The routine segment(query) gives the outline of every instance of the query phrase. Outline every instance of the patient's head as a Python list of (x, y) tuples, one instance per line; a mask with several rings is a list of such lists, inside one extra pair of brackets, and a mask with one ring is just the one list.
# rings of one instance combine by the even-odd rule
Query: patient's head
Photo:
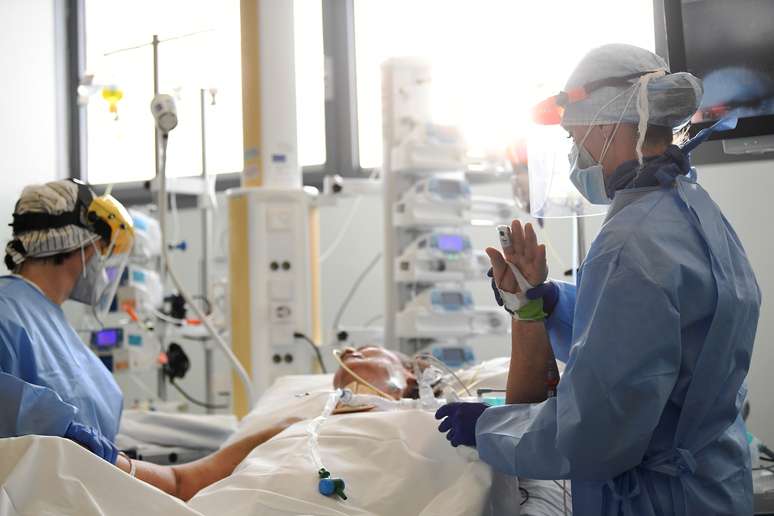
[(339, 360), (347, 367), (339, 367), (333, 379), (334, 388), (347, 388), (356, 393), (365, 394), (377, 394), (369, 386), (365, 385), (352, 375), (347, 368), (358, 376), (394, 399), (417, 396), (417, 380), (411, 369), (411, 361), (406, 357), (380, 347), (372, 346), (366, 346), (358, 348), (344, 348)]

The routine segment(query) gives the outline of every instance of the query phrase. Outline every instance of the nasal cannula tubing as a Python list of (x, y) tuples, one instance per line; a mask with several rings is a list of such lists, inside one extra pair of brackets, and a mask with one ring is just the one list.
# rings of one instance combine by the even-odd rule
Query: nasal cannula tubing
[(341, 367), (357, 380), (361, 383), (365, 385), (370, 388), (378, 394), (383, 397), (390, 400), (394, 400), (394, 398), (376, 387), (369, 382), (365, 380), (360, 376), (349, 368), (340, 358), (341, 350), (335, 349), (332, 352), (334, 357)]

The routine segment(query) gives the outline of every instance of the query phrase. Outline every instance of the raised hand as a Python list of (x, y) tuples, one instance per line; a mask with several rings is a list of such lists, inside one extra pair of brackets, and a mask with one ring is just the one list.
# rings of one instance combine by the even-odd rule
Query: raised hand
[(511, 225), (511, 235), (512, 245), (503, 252), (491, 247), (485, 250), (490, 259), (496, 284), (501, 289), (506, 292), (517, 293), (521, 290), (514, 275), (506, 261), (515, 266), (529, 283), (534, 286), (541, 284), (547, 279), (548, 272), (545, 246), (537, 244), (537, 236), (530, 222), (522, 227), (520, 220), (514, 220)]

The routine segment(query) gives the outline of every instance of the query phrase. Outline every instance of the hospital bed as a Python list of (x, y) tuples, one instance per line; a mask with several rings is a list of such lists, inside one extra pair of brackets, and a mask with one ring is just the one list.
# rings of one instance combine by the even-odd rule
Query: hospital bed
[[(466, 447), (452, 448), (437, 430), (437, 422), (430, 411), (412, 410), (333, 415), (320, 425), (318, 443), (319, 457), (332, 475), (345, 480), (347, 501), (323, 496), (317, 491), (317, 469), (310, 455), (309, 420), (320, 414), (330, 391), (331, 378), (328, 374), (281, 377), (264, 395), (226, 443), (288, 416), (306, 418), (256, 449), (240, 464), (231, 476), (201, 491), (187, 505), (129, 476), (71, 442), (60, 438), (32, 436), (0, 440), (0, 516), (45, 513), (95, 515), (99, 514), (230, 515), (295, 515), (306, 514), (339, 516), (438, 515), (518, 514), (539, 516), (562, 514), (563, 496), (561, 488), (551, 481), (526, 481), (498, 475), (478, 459), (475, 450)], [(486, 371), (478, 371), (481, 380), (499, 383)], [(522, 505), (524, 490), (529, 493), (529, 499)]]

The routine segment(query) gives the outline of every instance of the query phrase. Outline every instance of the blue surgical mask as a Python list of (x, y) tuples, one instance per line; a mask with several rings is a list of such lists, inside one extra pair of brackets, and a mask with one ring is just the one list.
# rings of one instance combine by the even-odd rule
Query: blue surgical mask
[(571, 167), (570, 180), (583, 197), (587, 199), (591, 204), (604, 205), (610, 204), (611, 200), (608, 196), (604, 178), (604, 174), (602, 165), (595, 161), (589, 152), (581, 145), (574, 144), (571, 152), (569, 156)]

